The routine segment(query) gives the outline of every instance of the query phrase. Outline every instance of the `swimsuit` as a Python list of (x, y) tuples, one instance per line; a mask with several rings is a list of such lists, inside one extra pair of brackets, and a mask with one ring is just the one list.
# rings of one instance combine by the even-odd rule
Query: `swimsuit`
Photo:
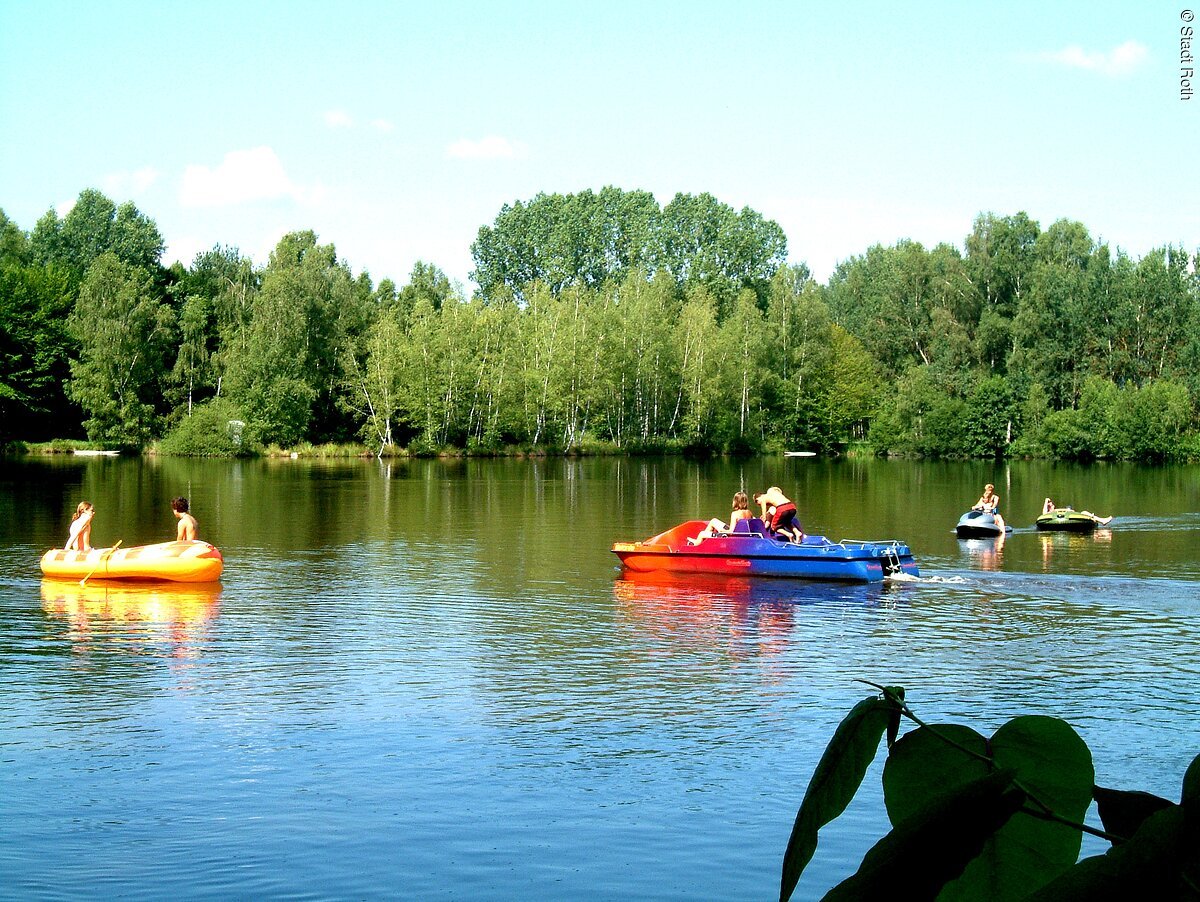
[(790, 502), (777, 506), (770, 520), (769, 527), (772, 533), (783, 529), (793, 529), (802, 533), (802, 529), (797, 518), (797, 510), (794, 503)]

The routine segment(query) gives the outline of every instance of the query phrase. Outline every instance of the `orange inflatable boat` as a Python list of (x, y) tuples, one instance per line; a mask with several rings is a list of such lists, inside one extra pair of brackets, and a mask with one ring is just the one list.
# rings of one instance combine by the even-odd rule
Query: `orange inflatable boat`
[(223, 557), (217, 548), (204, 541), (178, 541), (126, 548), (93, 549), (88, 552), (53, 549), (45, 553), (40, 562), (42, 572), (48, 577), (96, 580), (129, 580), (148, 581), (161, 580), (196, 583), (217, 581), (223, 571)]

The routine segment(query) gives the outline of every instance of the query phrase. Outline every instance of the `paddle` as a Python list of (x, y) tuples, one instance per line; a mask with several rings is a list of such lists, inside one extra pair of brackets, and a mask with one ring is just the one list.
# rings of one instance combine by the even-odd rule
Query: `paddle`
[(79, 583), (82, 588), (100, 566), (119, 548), (123, 540), (118, 540), (113, 546), (101, 555), (96, 565)]

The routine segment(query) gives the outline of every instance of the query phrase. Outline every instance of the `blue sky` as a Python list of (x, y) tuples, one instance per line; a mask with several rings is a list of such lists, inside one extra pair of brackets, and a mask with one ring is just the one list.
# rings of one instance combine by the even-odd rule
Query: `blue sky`
[(1078, 219), (1097, 237), (1136, 256), (1165, 243), (1200, 248), (1200, 203), (1196, 189), (1200, 99), (1180, 100), (1181, 3), (836, 4), (793, 2), (416, 3), (400, 2), (81, 2), (0, 0), (0, 208), (27, 231), (50, 207), (64, 211), (83, 188), (98, 188), (117, 201), (131, 200), (159, 225), (173, 261), (225, 243), (262, 262), (282, 233), (311, 228), (354, 269), (405, 282), (415, 260), (430, 261), (467, 286), (472, 239), (508, 203), (547, 193), (615, 187), (650, 190), (663, 205), (678, 192), (709, 192), (737, 208), (749, 205), (784, 227), (792, 262), (806, 262), (823, 281), (842, 259), (904, 238), (961, 245), (978, 212), (1027, 212), (1045, 227), (1058, 218)]

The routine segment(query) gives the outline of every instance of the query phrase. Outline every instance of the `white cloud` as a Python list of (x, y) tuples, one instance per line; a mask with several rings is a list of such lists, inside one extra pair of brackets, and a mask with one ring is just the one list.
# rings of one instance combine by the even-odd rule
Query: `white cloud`
[(55, 212), (59, 219), (64, 218), (73, 209), (77, 202), (77, 198), (72, 198), (67, 200), (61, 201), (55, 204)]
[(246, 150), (233, 151), (225, 155), (221, 164), (214, 169), (201, 165), (190, 165), (185, 169), (180, 190), (180, 203), (186, 207), (206, 207), (229, 206), (260, 200), (292, 199), (300, 200), (301, 192), (288, 177), (278, 157), (270, 147), (263, 146)]
[(186, 267), (190, 267), (198, 254), (211, 248), (212, 244), (205, 245), (203, 241), (191, 236), (181, 236), (167, 240), (163, 261), (165, 265), (169, 266), (173, 263), (178, 262)]
[(479, 160), (524, 158), (527, 153), (526, 147), (518, 142), (514, 142), (502, 137), (492, 135), (477, 141), (461, 139), (447, 146), (446, 154), (449, 158)]
[(970, 231), (974, 214), (935, 205), (906, 204), (901, 200), (855, 200), (845, 197), (777, 195), (760, 198), (750, 205), (780, 224), (788, 238), (789, 263), (804, 262), (818, 281), (826, 282), (839, 263), (864, 253), (875, 243), (890, 247), (905, 239), (921, 242), (927, 250), (943, 242), (958, 246)]
[(1135, 41), (1127, 41), (1107, 53), (1096, 51), (1086, 51), (1077, 45), (1071, 45), (1060, 50), (1041, 54), (1041, 58), (1066, 67), (1098, 72), (1110, 76), (1120, 76), (1129, 74), (1141, 66), (1148, 56), (1147, 47)]
[(379, 118), (372, 120), (371, 125), (378, 131), (384, 133), (392, 133), (395, 129), (395, 125), (390, 121), (382, 118)]
[(121, 172), (111, 173), (103, 179), (104, 192), (118, 200), (128, 197), (136, 197), (144, 194), (159, 178), (159, 172), (152, 167), (145, 167), (133, 172)]
[(324, 120), (327, 126), (331, 128), (350, 128), (354, 125), (354, 121), (348, 113), (339, 109), (335, 109), (324, 112)]

